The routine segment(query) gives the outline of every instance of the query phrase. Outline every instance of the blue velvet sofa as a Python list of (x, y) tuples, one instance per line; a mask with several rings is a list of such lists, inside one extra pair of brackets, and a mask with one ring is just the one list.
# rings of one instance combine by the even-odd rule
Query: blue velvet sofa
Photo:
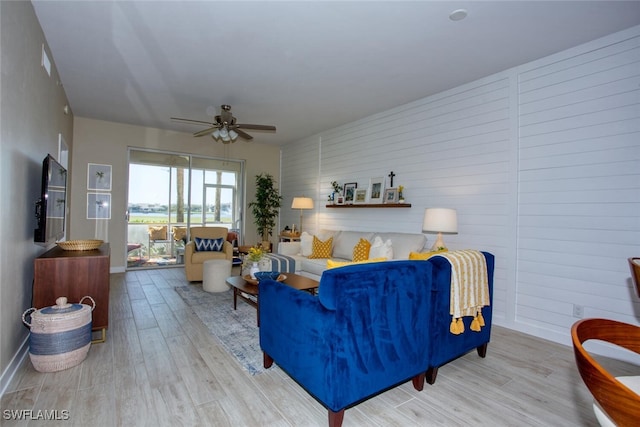
[[(450, 333), (449, 299), (451, 280), (451, 265), (443, 257), (433, 257), (426, 261), (391, 261), (354, 265), (327, 270), (322, 275), (317, 296), (291, 288), (285, 284), (269, 280), (260, 283), (260, 341), (266, 369), (275, 361), (284, 371), (328, 409), (329, 426), (341, 426), (345, 409), (383, 391), (412, 379), (414, 388), (422, 390), (425, 378), (432, 384), (440, 366), (476, 348), (483, 358), (490, 338), (491, 320), (491, 307), (484, 307), (485, 327), (479, 332), (469, 331), (469, 319), (465, 319), (466, 332), (457, 336)], [(493, 255), (484, 252), (487, 262), (491, 294), (493, 278)]]

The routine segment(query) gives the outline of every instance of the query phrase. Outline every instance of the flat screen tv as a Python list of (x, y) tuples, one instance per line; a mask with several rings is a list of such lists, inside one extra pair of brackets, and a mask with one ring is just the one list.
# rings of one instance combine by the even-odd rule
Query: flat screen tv
[(40, 197), (36, 203), (35, 213), (37, 222), (37, 227), (34, 231), (34, 242), (41, 243), (48, 243), (57, 241), (64, 237), (66, 217), (67, 181), (67, 170), (62, 166), (49, 154), (44, 158), (42, 166), (42, 171), (41, 192)]

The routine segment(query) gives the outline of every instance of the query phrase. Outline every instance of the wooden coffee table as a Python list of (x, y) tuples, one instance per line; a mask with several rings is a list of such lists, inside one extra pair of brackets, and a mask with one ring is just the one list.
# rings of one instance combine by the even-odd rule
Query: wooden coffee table
[[(240, 298), (250, 305), (256, 308), (257, 312), (257, 324), (259, 327), (259, 300), (258, 296), (259, 292), (259, 285), (252, 284), (243, 279), (242, 276), (231, 276), (226, 279), (226, 283), (233, 288), (233, 307), (235, 311), (237, 308), (237, 299)], [(319, 282), (310, 278), (292, 273), (282, 273), (288, 277), (282, 282), (295, 289), (307, 291), (314, 294), (319, 285)], [(245, 294), (256, 297), (255, 301), (243, 294)]]

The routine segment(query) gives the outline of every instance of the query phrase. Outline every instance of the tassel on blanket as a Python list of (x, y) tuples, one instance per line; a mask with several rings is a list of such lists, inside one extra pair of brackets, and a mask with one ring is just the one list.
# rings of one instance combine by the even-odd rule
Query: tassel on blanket
[(471, 323), (470, 328), (473, 331), (479, 332), (481, 329), (481, 327), (485, 326), (484, 318), (483, 318), (482, 314), (481, 309), (478, 309), (476, 316), (474, 318)]
[(464, 324), (461, 317), (457, 319), (453, 318), (451, 323), (450, 326), (450, 332), (453, 334), (458, 335), (464, 332)]

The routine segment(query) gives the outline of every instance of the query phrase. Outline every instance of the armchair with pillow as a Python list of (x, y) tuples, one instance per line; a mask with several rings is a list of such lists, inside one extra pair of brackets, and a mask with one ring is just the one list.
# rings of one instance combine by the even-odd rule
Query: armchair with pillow
[(202, 281), (203, 277), (203, 265), (206, 260), (215, 259), (224, 259), (232, 261), (233, 257), (233, 247), (231, 243), (227, 241), (228, 228), (223, 227), (190, 227), (190, 240), (185, 247), (185, 257), (184, 261), (186, 277), (188, 281)]

